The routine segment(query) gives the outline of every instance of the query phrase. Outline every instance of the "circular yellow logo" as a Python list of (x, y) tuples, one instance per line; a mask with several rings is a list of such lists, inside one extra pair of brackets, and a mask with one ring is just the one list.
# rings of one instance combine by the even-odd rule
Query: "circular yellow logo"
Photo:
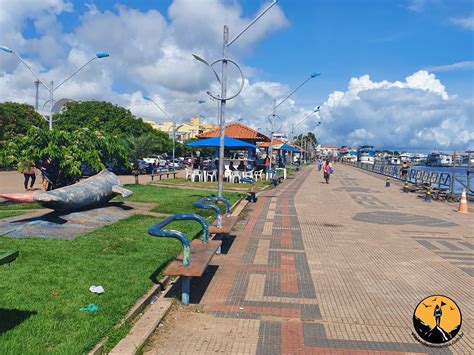
[(418, 335), (426, 342), (434, 344), (443, 344), (453, 339), (458, 333), (461, 327), (462, 321), (461, 311), (455, 302), (451, 299), (442, 295), (432, 295), (422, 300), (415, 309), (413, 316), (414, 327)]

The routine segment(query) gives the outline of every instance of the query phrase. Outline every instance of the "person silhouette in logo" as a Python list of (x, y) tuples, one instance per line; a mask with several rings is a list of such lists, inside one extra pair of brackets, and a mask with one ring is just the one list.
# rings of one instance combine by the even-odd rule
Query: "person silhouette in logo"
[(434, 310), (434, 314), (433, 314), (436, 320), (436, 326), (440, 327), (440, 321), (442, 314), (442, 310), (440, 306), (438, 305), (437, 304)]

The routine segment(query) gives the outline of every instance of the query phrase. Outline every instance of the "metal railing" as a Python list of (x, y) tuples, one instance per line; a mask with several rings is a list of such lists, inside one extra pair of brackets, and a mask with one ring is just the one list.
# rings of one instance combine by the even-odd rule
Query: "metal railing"
[[(419, 184), (428, 184), (439, 189), (450, 190), (451, 188), (452, 174), (445, 172), (431, 172), (420, 169), (410, 168), (407, 180), (412, 183)], [(400, 172), (400, 166), (389, 165), (380, 163), (370, 164), (358, 162), (343, 162), (356, 167), (365, 170), (394, 178), (402, 181), (402, 176)]]

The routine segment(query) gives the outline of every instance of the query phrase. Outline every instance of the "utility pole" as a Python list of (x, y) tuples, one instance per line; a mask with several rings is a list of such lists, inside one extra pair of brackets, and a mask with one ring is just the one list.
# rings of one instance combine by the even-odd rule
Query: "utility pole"
[(35, 110), (38, 111), (39, 103), (39, 85), (40, 83), (37, 79), (34, 83), (36, 88), (35, 103)]

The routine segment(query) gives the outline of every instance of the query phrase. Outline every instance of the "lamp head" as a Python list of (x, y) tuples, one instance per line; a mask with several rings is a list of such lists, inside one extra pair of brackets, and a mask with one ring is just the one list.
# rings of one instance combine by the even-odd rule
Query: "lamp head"
[(311, 74), (310, 77), (313, 78), (314, 78), (321, 75), (321, 73), (317, 72), (315, 72)]
[(208, 62), (206, 60), (195, 54), (192, 54), (195, 60), (199, 61), (209, 66), (210, 66)]
[(9, 48), (4, 46), (0, 46), (0, 50), (4, 51), (8, 53), (13, 53), (13, 50)]
[(98, 52), (97, 54), (96, 52), (96, 57), (100, 59), (103, 58), (109, 57), (110, 55), (109, 53), (105, 52)]
[(202, 104), (206, 102), (205, 100), (201, 99), (197, 102), (200, 104)]

